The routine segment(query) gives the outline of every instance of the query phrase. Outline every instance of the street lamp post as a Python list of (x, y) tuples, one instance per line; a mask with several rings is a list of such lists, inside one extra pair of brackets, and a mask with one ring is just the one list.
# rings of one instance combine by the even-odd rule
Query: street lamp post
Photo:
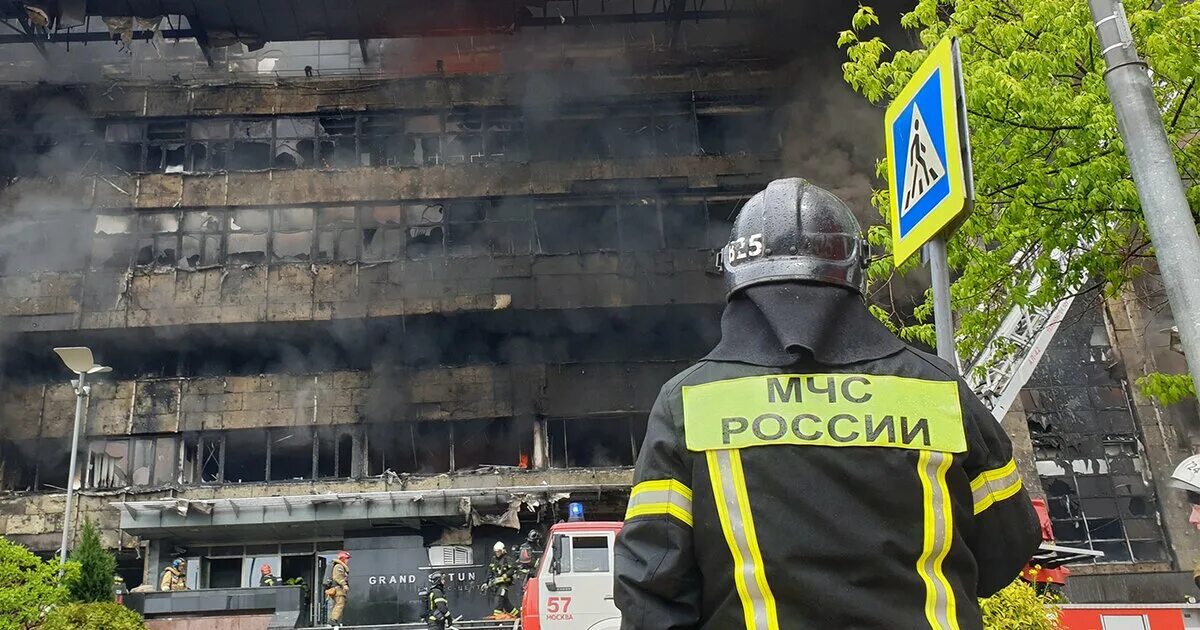
[(94, 361), (91, 350), (86, 347), (59, 347), (53, 349), (67, 367), (79, 377), (73, 382), (76, 398), (75, 416), (67, 484), (67, 492), (60, 552), (60, 574), (66, 562), (70, 537), (74, 494), (74, 483), (77, 461), (78, 445), (82, 422), (84, 397), (88, 394), (88, 388), (85, 384), (85, 375), (102, 373), (111, 371), (110, 367), (98, 365)]

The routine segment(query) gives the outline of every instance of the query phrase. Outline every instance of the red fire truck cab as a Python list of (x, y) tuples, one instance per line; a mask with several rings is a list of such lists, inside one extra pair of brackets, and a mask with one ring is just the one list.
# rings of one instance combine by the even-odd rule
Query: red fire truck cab
[(613, 600), (613, 544), (623, 522), (594, 521), (560, 523), (551, 527), (544, 552), (535, 573), (526, 584), (522, 599), (521, 630), (619, 630), (621, 618)]

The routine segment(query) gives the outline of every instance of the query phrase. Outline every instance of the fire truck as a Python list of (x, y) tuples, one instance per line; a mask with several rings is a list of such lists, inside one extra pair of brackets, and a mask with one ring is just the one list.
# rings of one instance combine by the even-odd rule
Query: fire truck
[(620, 630), (621, 617), (613, 599), (613, 544), (623, 523), (610, 521), (579, 521), (559, 523), (551, 527), (543, 556), (534, 574), (529, 577), (522, 599), (520, 626), (521, 630)]

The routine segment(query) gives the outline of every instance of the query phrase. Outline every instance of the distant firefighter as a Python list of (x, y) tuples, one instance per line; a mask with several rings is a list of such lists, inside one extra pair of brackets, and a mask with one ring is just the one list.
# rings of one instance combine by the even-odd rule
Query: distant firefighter
[(536, 529), (532, 529), (527, 533), (526, 540), (519, 546), (517, 564), (518, 571), (522, 579), (528, 579), (536, 569), (537, 561), (540, 555), (541, 547), (541, 535)]
[(422, 591), (421, 595), (424, 611), (424, 620), (428, 630), (446, 630), (451, 618), (451, 614), (445, 592), (445, 577), (440, 571), (434, 571), (428, 575), (429, 586), (427, 590)]
[(333, 564), (332, 574), (324, 594), (334, 602), (329, 616), (330, 625), (336, 628), (340, 628), (349, 592), (349, 573), (348, 562), (350, 558), (349, 552), (341, 551)]
[(186, 577), (186, 561), (181, 558), (176, 558), (172, 562), (163, 572), (160, 580), (159, 591), (180, 591), (187, 590)]
[(507, 553), (507, 548), (503, 542), (497, 541), (493, 548), (493, 558), (488, 567), (487, 581), (482, 585), (481, 591), (492, 593), (493, 614), (488, 619), (515, 619), (517, 611), (513, 605), (509, 596), (509, 590), (514, 581), (515, 569)]
[(260, 568), (261, 575), (259, 585), (261, 587), (265, 587), (282, 586), (284, 583), (282, 579), (272, 573), (272, 567), (268, 564), (264, 563)]

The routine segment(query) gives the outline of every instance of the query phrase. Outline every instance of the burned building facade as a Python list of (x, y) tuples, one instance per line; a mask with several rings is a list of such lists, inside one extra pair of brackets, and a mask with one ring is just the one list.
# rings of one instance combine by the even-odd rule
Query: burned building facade
[[(713, 262), (741, 202), (778, 175), (803, 175), (847, 198), (867, 221), (873, 159), (880, 153), (878, 114), (840, 89), (833, 42), (851, 7), (800, 16), (806, 38), (781, 37), (780, 3), (680, 1), (462, 2), (439, 14), (399, 3), (298, 1), (287, 20), (253, 3), (118, 3), (69, 30), (42, 31), (38, 46), (13, 34), (0, 39), (7, 83), (0, 92), (0, 316), (3, 320), (0, 396), (0, 533), (43, 553), (58, 548), (67, 484), (80, 490), (75, 521), (96, 520), (130, 584), (151, 583), (174, 556), (187, 557), (192, 588), (249, 586), (264, 561), (284, 576), (318, 583), (338, 549), (356, 550), (354, 579), (372, 603), (348, 608), (351, 623), (415, 619), (417, 578), (431, 566), (452, 569), (462, 613), (484, 613), (483, 597), (469, 594), (491, 545), (564, 518), (566, 501), (582, 502), (590, 518), (621, 519), (647, 414), (661, 384), (712, 347), (724, 296)], [(1024, 454), (1026, 479), (1057, 502), (1065, 475), (1080, 498), (1051, 509), (1064, 532), (1111, 555), (1096, 571), (1176, 570), (1197, 558), (1182, 506), (1165, 507), (1163, 470), (1182, 446), (1162, 443), (1154, 461), (1144, 459), (1147, 404), (1134, 405), (1121, 376), (1104, 407), (1073, 408), (1082, 426), (1103, 415), (1112, 427), (1090, 443), (1112, 456), (1101, 493), (1084, 496), (1086, 470), (1043, 463), (1102, 457), (1061, 455), (1042, 432), (1042, 394), (1070, 379), (1035, 380), (1012, 432)], [(78, 471), (68, 470), (75, 394), (51, 348), (86, 344), (113, 372), (89, 385)], [(126, 16), (138, 4), (168, 14)], [(1068, 358), (1059, 362), (1077, 378), (1085, 369)]]

